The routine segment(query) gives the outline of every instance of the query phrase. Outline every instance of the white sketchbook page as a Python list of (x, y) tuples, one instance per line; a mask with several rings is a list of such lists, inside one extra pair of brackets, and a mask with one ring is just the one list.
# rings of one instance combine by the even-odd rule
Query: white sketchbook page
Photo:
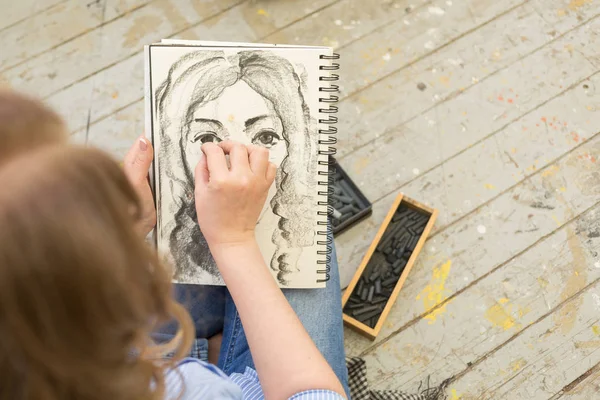
[(319, 160), (326, 161), (327, 157), (319, 154), (318, 120), (320, 76), (321, 54), (328, 53), (319, 48), (312, 49), (282, 48), (243, 49), (230, 47), (196, 47), (168, 45), (151, 45), (149, 58), (152, 100), (152, 127), (155, 147), (157, 211), (158, 215), (157, 242), (159, 251), (171, 259), (176, 270), (175, 281), (183, 283), (210, 284), (224, 284), (196, 223), (193, 202), (193, 170), (200, 153), (198, 141), (217, 136), (221, 139), (230, 138), (248, 143), (261, 141), (271, 147), (271, 161), (280, 165), (277, 181), (271, 189), (257, 228), (257, 239), (266, 262), (280, 286), (288, 288), (308, 288), (326, 286), (316, 282), (326, 276), (319, 271), (326, 268), (317, 262), (324, 259), (325, 238), (317, 235), (317, 231), (324, 231), (327, 227), (317, 225), (317, 220), (325, 221), (326, 217), (316, 215), (318, 210), (325, 212), (327, 207), (316, 202), (325, 200), (316, 193), (325, 189), (316, 182), (327, 178), (317, 174)]
[(169, 45), (177, 45), (201, 47), (247, 47), (256, 48), (267, 47), (290, 48), (296, 48), (321, 49), (325, 52), (329, 51), (330, 47), (320, 46), (292, 45), (288, 44), (275, 44), (259, 43), (237, 42), (202, 41), (177, 39), (162, 39), (160, 44)]

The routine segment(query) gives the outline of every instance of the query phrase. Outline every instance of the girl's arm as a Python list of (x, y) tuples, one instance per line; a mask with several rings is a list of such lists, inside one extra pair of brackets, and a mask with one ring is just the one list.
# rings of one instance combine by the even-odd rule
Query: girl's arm
[[(308, 389), (329, 389), (343, 396), (344, 391), (335, 374), (314, 344), (277, 285), (265, 263), (254, 236), (254, 229), (276, 171), (275, 166), (268, 162), (268, 150), (255, 146), (244, 146), (230, 142), (223, 142), (218, 145), (208, 142), (201, 147), (205, 155), (196, 168), (196, 204), (199, 224), (239, 312), (259, 378), (266, 398), (282, 399)], [(226, 159), (225, 154), (229, 154), (229, 166)]]

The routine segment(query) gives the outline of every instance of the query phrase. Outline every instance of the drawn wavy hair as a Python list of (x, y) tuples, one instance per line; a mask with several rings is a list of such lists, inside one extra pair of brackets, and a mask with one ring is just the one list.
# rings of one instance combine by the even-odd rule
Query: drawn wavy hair
[(315, 239), (313, 198), (311, 194), (316, 182), (316, 162), (318, 138), (303, 94), (306, 90), (304, 82), (289, 61), (268, 51), (254, 50), (228, 55), (221, 51), (199, 51), (184, 55), (170, 68), (167, 79), (156, 91), (156, 99), (161, 145), (159, 157), (163, 159), (179, 158), (181, 162), (163, 163), (159, 188), (162, 196), (172, 195), (175, 215), (175, 226), (163, 228), (166, 233), (172, 228), (168, 241), (171, 253), (177, 266), (175, 279), (191, 277), (199, 267), (215, 276), (219, 274), (197, 222), (193, 188), (193, 175), (185, 161), (185, 147), (195, 109), (203, 104), (219, 97), (225, 89), (242, 80), (260, 95), (271, 103), (282, 124), (287, 153), (278, 170), (276, 181), (276, 193), (270, 203), (270, 207), (279, 218), (278, 227), (274, 231), (271, 239), (276, 248), (269, 265), (277, 273), (278, 281), (285, 286), (288, 274), (298, 270), (297, 264), (302, 247), (311, 246)]

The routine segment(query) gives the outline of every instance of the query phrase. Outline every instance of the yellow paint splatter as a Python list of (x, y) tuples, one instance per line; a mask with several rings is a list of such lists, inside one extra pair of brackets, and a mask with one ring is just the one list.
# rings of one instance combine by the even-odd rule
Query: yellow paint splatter
[[(424, 308), (427, 312), (441, 303), (447, 298), (445, 291), (445, 284), (451, 268), (452, 261), (448, 259), (445, 263), (438, 267), (434, 267), (430, 283), (426, 286), (416, 298), (418, 300), (422, 299)], [(446, 304), (428, 313), (425, 317), (429, 322), (429, 324), (433, 324), (440, 315), (444, 313), (446, 309)]]
[(257, 10), (257, 15), (265, 16), (269, 16), (268, 15), (267, 11), (261, 8)]
[(495, 189), (495, 186), (493, 184), (487, 183), (483, 186), (487, 189), (491, 190)]
[(557, 226), (561, 226), (562, 224), (562, 222), (560, 221), (556, 215), (551, 215), (552, 219), (554, 220), (557, 225)]
[(359, 174), (369, 165), (370, 161), (371, 160), (367, 157), (360, 157), (355, 163), (354, 168), (356, 173)]
[(519, 359), (514, 361), (510, 364), (512, 370), (515, 372), (519, 371), (523, 367), (528, 363), (522, 358)]
[(501, 298), (491, 307), (486, 311), (485, 316), (487, 320), (495, 326), (501, 328), (506, 331), (510, 329), (516, 325), (515, 319), (511, 316), (512, 306), (507, 298)]
[(552, 165), (541, 173), (541, 176), (545, 178), (546, 177), (554, 176), (559, 170), (559, 169), (558, 165)]
[(593, 333), (597, 336), (600, 336), (600, 326), (596, 325), (593, 325), (592, 328)]
[[(571, 268), (573, 273), (567, 278), (560, 296), (561, 301), (565, 301), (573, 296), (585, 287), (587, 282), (586, 253), (580, 240), (574, 229), (568, 225), (567, 230), (567, 242), (572, 258)], [(562, 333), (566, 334), (574, 328), (583, 298), (581, 297), (567, 303), (567, 304), (554, 314), (555, 325), (560, 328)]]
[(559, 190), (559, 191), (564, 192), (566, 191), (566, 187), (562, 186), (564, 187), (560, 187)]
[(586, 4), (588, 4), (592, 2), (592, 0), (571, 0), (571, 1), (568, 6), (569, 9), (573, 11), (575, 11)]
[(537, 279), (538, 283), (539, 284), (541, 288), (546, 288), (548, 286), (549, 282), (546, 278), (542, 277), (538, 277)]
[(462, 396), (458, 395), (456, 389), (451, 389), (451, 395), (450, 400), (460, 400)]
[(232, 114), (230, 114), (228, 117), (228, 121), (232, 122), (233, 120), (234, 122), (235, 116)]
[(449, 86), (450, 80), (449, 76), (440, 76), (439, 80), (441, 84), (442, 84), (447, 87)]
[(566, 15), (566, 11), (563, 9), (558, 9), (557, 11), (557, 15), (560, 17), (564, 17)]
[(512, 149), (511, 147), (511, 152), (512, 154), (516, 154), (517, 150), (517, 149), (513, 147)]

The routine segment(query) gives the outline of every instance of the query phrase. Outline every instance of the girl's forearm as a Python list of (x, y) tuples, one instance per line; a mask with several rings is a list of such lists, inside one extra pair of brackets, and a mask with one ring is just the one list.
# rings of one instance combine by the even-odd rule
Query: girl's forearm
[(234, 300), (242, 322), (260, 381), (266, 398), (275, 399), (288, 398), (294, 394), (308, 389), (328, 389), (343, 395), (344, 391), (339, 381), (333, 371), (314, 344), (274, 280), (265, 263), (256, 242), (231, 245), (211, 249), (224, 280)]

